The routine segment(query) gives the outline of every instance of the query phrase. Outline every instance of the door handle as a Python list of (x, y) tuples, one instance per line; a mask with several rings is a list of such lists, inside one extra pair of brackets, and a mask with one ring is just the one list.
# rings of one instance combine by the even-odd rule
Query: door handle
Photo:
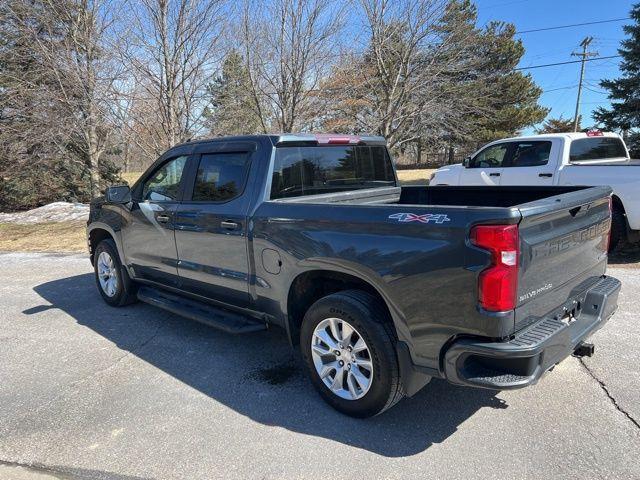
[(225, 229), (234, 230), (238, 228), (239, 226), (239, 224), (235, 222), (227, 220), (225, 220), (220, 223), (221, 227)]
[(538, 177), (545, 177), (549, 178), (553, 176), (553, 174), (551, 173), (539, 173)]
[(158, 215), (155, 217), (157, 222), (162, 223), (166, 223), (170, 221), (171, 217), (168, 215)]
[(489, 173), (489, 176), (499, 177), (502, 174), (498, 173)]

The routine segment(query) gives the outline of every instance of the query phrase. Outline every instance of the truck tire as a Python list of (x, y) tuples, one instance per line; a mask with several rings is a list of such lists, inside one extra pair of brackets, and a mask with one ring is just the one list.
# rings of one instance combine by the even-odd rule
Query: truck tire
[(94, 269), (96, 284), (101, 295), (104, 301), (111, 306), (118, 307), (126, 305), (137, 301), (137, 286), (130, 278), (120, 261), (116, 246), (114, 241), (110, 239), (105, 239), (100, 242), (96, 248), (94, 256)]
[(395, 404), (404, 396), (397, 358), (395, 331), (388, 317), (386, 306), (369, 293), (358, 290), (348, 290), (323, 297), (314, 303), (305, 314), (300, 335), (301, 352), (313, 385), (325, 401), (337, 410), (352, 417), (363, 418), (378, 415)]
[(610, 239), (609, 246), (609, 253), (613, 252), (624, 244), (626, 237), (626, 221), (624, 213), (618, 208), (613, 208), (612, 215), (612, 219)]

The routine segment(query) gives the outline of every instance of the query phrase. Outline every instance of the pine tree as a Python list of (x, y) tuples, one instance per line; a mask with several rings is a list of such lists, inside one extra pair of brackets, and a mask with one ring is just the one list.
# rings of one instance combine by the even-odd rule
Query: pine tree
[(248, 71), (243, 56), (233, 49), (226, 57), (223, 63), (221, 75), (207, 86), (207, 92), (210, 97), (210, 103), (203, 114), (205, 118), (205, 125), (212, 136), (227, 135), (236, 135), (256, 133), (264, 130), (259, 116), (256, 112), (256, 106), (251, 93), (251, 85)]
[(549, 110), (537, 104), (542, 92), (530, 75), (514, 70), (524, 54), (525, 50), (521, 40), (515, 38), (515, 27), (511, 24), (500, 22), (490, 22), (481, 33), (479, 48), (476, 54), (484, 60), (478, 81), (470, 93), (476, 90), (483, 93), (478, 121), (479, 127), (474, 137), (479, 141), (489, 141), (516, 134), (523, 129), (540, 122), (545, 118)]
[[(549, 110), (539, 105), (538, 100), (543, 91), (535, 83), (530, 75), (513, 70), (524, 53), (524, 49), (520, 50), (521, 42), (516, 42), (518, 54), (506, 59), (503, 65), (508, 72), (493, 80), (490, 75), (485, 82), (488, 89), (494, 88), (494, 94), (490, 96), (490, 104), (494, 113), (484, 117), (482, 122), (482, 134), (487, 141), (518, 133), (522, 129), (538, 123), (546, 117)], [(512, 45), (504, 45), (514, 43), (513, 36), (516, 30), (510, 26), (497, 35), (493, 32), (489, 33), (489, 37), (496, 37), (497, 42), (489, 41), (496, 46), (495, 57), (499, 60), (502, 55), (501, 48), (508, 50), (513, 49)]]
[[(535, 130), (537, 134), (545, 134), (560, 133), (573, 132), (574, 128), (573, 123), (573, 119), (564, 119), (562, 115), (558, 118), (549, 118), (545, 120), (541, 127)], [(578, 130), (580, 130), (580, 123), (581, 117), (579, 117), (578, 126)]]
[[(460, 111), (444, 136), (447, 143), (466, 143), (477, 144), (515, 134), (524, 128), (543, 121), (549, 110), (537, 104), (542, 91), (535, 83), (530, 75), (514, 70), (525, 52), (522, 42), (515, 38), (515, 26), (495, 20), (482, 29), (477, 27), (477, 8), (471, 0), (450, 0), (444, 15), (437, 28), (445, 54), (444, 65), (454, 66), (455, 70), (443, 72), (450, 78), (447, 87), (454, 96), (449, 100), (465, 109)], [(457, 58), (456, 62), (449, 61), (448, 57)]]
[(617, 130), (623, 132), (632, 157), (640, 157), (640, 3), (636, 3), (629, 14), (635, 23), (623, 27), (624, 32), (629, 37), (621, 42), (621, 47), (618, 51), (623, 60), (620, 66), (623, 76), (614, 80), (604, 80), (600, 82), (601, 87), (609, 91), (608, 97), (612, 102), (610, 109), (599, 107), (592, 116), (608, 130)]

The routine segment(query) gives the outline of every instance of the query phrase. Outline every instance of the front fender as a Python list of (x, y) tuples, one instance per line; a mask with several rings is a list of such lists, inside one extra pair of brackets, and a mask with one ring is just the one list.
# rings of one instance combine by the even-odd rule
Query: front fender
[(451, 165), (440, 168), (434, 172), (434, 175), (430, 182), (430, 185), (459, 185), (460, 176), (463, 166), (460, 164), (454, 164), (456, 165)]
[[(119, 257), (122, 265), (126, 265), (123, 247), (122, 240), (121, 230), (116, 230), (110, 225), (106, 223), (100, 221), (96, 221), (89, 224), (86, 229), (87, 241), (90, 246), (90, 241), (91, 233), (97, 230), (102, 230), (107, 232), (113, 239), (116, 245)], [(93, 265), (93, 252), (90, 248), (90, 260)]]

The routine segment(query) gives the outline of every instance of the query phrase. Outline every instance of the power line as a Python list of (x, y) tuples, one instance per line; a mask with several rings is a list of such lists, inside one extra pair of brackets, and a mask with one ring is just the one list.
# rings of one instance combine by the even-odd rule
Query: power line
[(599, 24), (606, 23), (616, 22), (628, 20), (631, 18), (629, 17), (625, 17), (623, 18), (619, 18), (606, 20), (587, 22), (572, 24), (558, 26), (533, 29), (521, 31), (516, 32), (516, 34), (521, 34), (553, 30), (575, 27), (580, 26)]
[(576, 84), (568, 86), (548, 89), (543, 89), (543, 93), (548, 93), (556, 91), (573, 89), (577, 87), (578, 85)]
[[(519, 67), (513, 70), (524, 70), (540, 68), (547, 67), (562, 65), (578, 63), (582, 63), (582, 60), (573, 60), (575, 61), (570, 61), (554, 63), (530, 66), (526, 67)], [(596, 61), (608, 59), (621, 57), (621, 55), (613, 55), (611, 56), (607, 56), (595, 58), (590, 58), (584, 60), (586, 61)]]
[(594, 89), (589, 87), (591, 86), (585, 85), (584, 88), (589, 91), (593, 93), (605, 95), (606, 94), (607, 96), (610, 92), (605, 91), (601, 90)]

